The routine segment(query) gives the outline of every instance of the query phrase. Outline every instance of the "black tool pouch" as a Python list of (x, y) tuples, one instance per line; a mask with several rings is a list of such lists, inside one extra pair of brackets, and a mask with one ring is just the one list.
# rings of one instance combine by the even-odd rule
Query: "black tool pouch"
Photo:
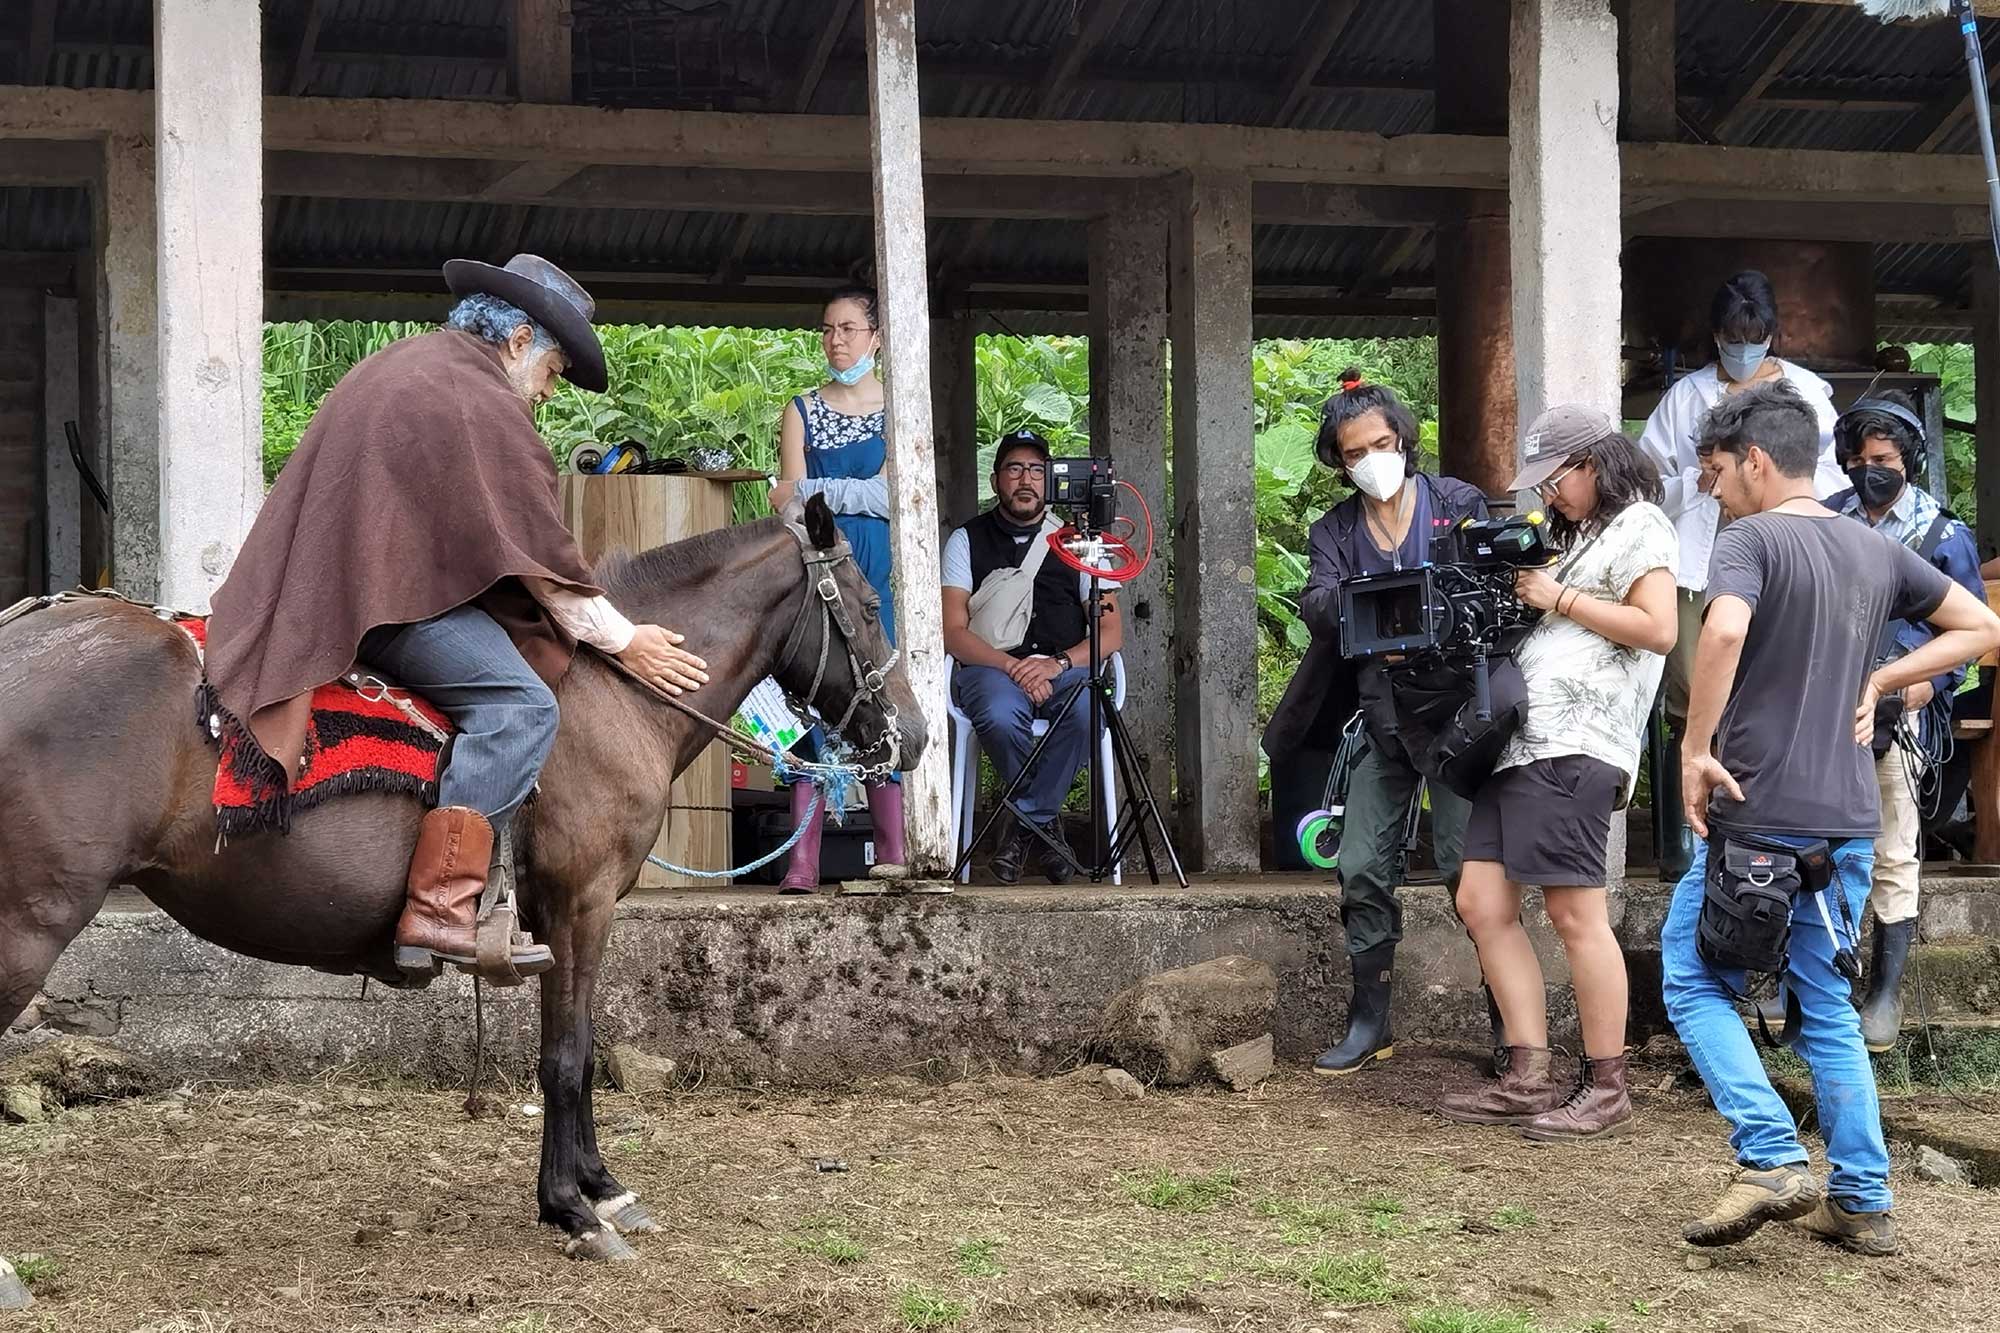
[(1832, 867), (1831, 851), (1824, 840), (1800, 848), (1755, 834), (1727, 833), (1711, 838), (1697, 937), (1697, 954), (1718, 970), (1782, 973), (1786, 966), (1793, 901), (1798, 893), (1815, 891), (1830, 882)]

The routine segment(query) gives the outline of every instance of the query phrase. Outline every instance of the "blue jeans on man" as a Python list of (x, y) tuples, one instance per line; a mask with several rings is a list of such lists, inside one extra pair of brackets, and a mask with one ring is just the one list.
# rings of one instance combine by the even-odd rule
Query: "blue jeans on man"
[[(1036, 706), (1002, 669), (960, 664), (951, 684), (958, 707), (967, 715), (992, 761), (1004, 789), (1020, 774), (1038, 739), (1032, 729), (1036, 718), (1054, 718), (1067, 696), (1085, 683), (1089, 673), (1084, 666), (1073, 667), (1053, 678), (1048, 700)], [(1061, 723), (1052, 723), (1052, 734), (1036, 768), (1015, 798), (1022, 814), (1040, 827), (1055, 820), (1090, 749), (1089, 700), (1080, 697)]]
[[(1809, 1065), (1830, 1171), (1825, 1194), (1853, 1213), (1890, 1210), (1889, 1158), (1881, 1127), (1878, 1094), (1848, 982), (1833, 966), (1838, 943), (1829, 935), (1813, 894), (1801, 893), (1794, 902), (1785, 985), (1799, 1003), (1803, 1021), (1796, 1049)], [(1677, 886), (1662, 937), (1663, 990), (1668, 1014), (1702, 1077), (1716, 1108), (1732, 1126), (1731, 1143), (1740, 1164), (1755, 1171), (1808, 1163), (1791, 1111), (1773, 1088), (1728, 987), (1743, 991), (1745, 978), (1741, 972), (1719, 974), (1696, 953), (1696, 938), (1707, 864), (1707, 844), (1697, 842), (1692, 865)], [(1843, 934), (1857, 921), (1871, 887), (1873, 846), (1868, 838), (1852, 838), (1834, 846), (1834, 883), (1825, 891), (1827, 914)], [(1801, 846), (1812, 839), (1785, 839)]]

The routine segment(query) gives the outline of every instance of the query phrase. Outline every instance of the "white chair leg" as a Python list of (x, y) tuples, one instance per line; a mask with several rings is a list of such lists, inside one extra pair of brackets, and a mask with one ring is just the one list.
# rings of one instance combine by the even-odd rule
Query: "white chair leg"
[[(954, 769), (954, 807), (957, 824), (957, 852), (963, 856), (975, 833), (978, 763), (978, 745), (976, 732), (969, 726), (954, 729), (959, 732), (958, 756)], [(958, 876), (961, 883), (969, 883), (971, 867), (969, 860)]]
[[(1118, 805), (1116, 789), (1113, 748), (1108, 729), (1100, 739), (1099, 754), (1099, 769), (1103, 790), (1103, 803), (1107, 841), (1116, 828), (1118, 821)], [(1112, 863), (1111, 883), (1122, 886), (1122, 857)]]

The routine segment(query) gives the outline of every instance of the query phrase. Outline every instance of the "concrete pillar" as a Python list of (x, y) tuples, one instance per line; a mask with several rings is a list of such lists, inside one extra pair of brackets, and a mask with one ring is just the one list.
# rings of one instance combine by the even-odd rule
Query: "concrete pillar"
[(1510, 216), (1518, 417), (1524, 425), (1555, 401), (1583, 401), (1620, 415), (1621, 327), (1617, 31), (1606, 0), (1516, 0), (1510, 42)]
[(1257, 685), (1254, 547), (1255, 503), (1251, 364), (1251, 190), (1247, 173), (1202, 171), (1180, 178), (1171, 223), (1175, 623), (1173, 663), (1177, 681), (1177, 801), (1183, 858), (1209, 872), (1252, 872), (1259, 864), (1256, 713)]
[(84, 491), (78, 471), (71, 459), (65, 425), (74, 421), (81, 434), (85, 421), (81, 405), (78, 302), (75, 297), (49, 296), (44, 299), (43, 327), (44, 523), (44, 565), (48, 590), (61, 591), (83, 583), (81, 522)]
[[(1621, 419), (1621, 200), (1617, 134), (1619, 95), (1618, 33), (1606, 0), (1515, 0), (1510, 37), (1510, 237), (1518, 421), (1525, 426), (1553, 402), (1589, 402)], [(1626, 851), (1626, 821), (1614, 818), (1606, 857), (1614, 889), (1622, 882)]]
[(104, 482), (111, 496), (109, 556), (112, 584), (127, 595), (144, 600), (157, 598), (160, 586), (160, 425), (156, 194), (152, 140), (113, 135), (107, 144), (95, 201), (96, 294), (95, 303), (97, 416), (102, 425), (101, 455), (106, 463)]
[(1992, 249), (1984, 243), (1972, 246), (1973, 335), (1975, 384), (1976, 452), (1975, 490), (1977, 514), (1977, 543), (1982, 562), (2000, 554), (2000, 276)]
[(931, 320), (931, 367), (934, 402), (942, 409), (937, 419), (936, 480), (941, 525), (947, 532), (967, 522), (980, 510), (985, 484), (978, 463), (975, 342), (977, 325), (973, 314), (963, 311)]
[(200, 612), (227, 573), (262, 500), (261, 443), (261, 360), (263, 304), (262, 79), (259, 0), (156, 0), (155, 20), (160, 416), (160, 600)]
[(1621, 138), (1634, 142), (1674, 142), (1678, 139), (1677, 90), (1675, 60), (1676, 38), (1676, 0), (1615, 0), (1614, 9), (1619, 28), (1621, 87)]
[[(1120, 591), (1125, 643), (1122, 657), (1128, 681), (1124, 717), (1155, 794), (1163, 799), (1171, 789), (1174, 731), (1171, 614), (1165, 598), (1169, 539), (1166, 452), (1166, 359), (1169, 227), (1167, 199), (1149, 193), (1113, 214), (1092, 221), (1089, 240), (1090, 436), (1094, 453), (1110, 455), (1121, 478), (1133, 484), (1154, 512), (1157, 527), (1155, 564)], [(1129, 510), (1129, 495), (1120, 501)]]
[(1461, 218), (1438, 227), (1436, 247), (1439, 338), (1439, 472), (1477, 485), (1490, 496), (1499, 497), (1514, 476), (1519, 424), (1516, 415), (1516, 369), (1512, 325), (1512, 280), (1507, 218), (1494, 213)]
[(934, 456), (930, 367), (930, 327), (915, 31), (914, 0), (866, 0), (866, 34), (877, 259), (887, 391), (887, 460), (899, 645), (907, 677), (926, 719), (929, 743), (917, 769), (907, 775), (904, 785), (908, 851), (913, 875), (942, 878), (952, 863), (944, 654), (941, 623), (939, 519)]

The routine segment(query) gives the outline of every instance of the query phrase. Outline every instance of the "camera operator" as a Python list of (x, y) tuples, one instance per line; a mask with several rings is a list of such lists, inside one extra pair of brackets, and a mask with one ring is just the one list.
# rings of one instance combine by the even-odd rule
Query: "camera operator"
[[(1873, 745), (1883, 830), (1874, 847), (1873, 886), (1868, 900), (1875, 919), (1867, 988), (1862, 1004), (1862, 1035), (1870, 1052), (1893, 1048), (1902, 1026), (1901, 977), (1918, 923), (1921, 825), (1919, 791), (1930, 767), (1918, 757), (1938, 754), (1951, 732), (1953, 697), (1966, 675), (1963, 663), (1904, 689), (1898, 701), (1886, 703)], [(1912, 480), (1924, 470), (1925, 440), (1913, 400), (1899, 391), (1887, 391), (1862, 399), (1840, 417), (1835, 426), (1835, 452), (1851, 486), (1827, 499), (1828, 508), (1861, 521), (1910, 549), (1984, 602), (1985, 594), (1975, 544), (1969, 530)], [(1876, 649), (1877, 664), (1906, 655), (1935, 636), (1924, 621), (1890, 621)], [(1908, 744), (1898, 744), (1899, 718), (1909, 717)]]
[[(1356, 492), (1313, 524), (1310, 535), (1310, 571), (1300, 608), (1314, 639), (1264, 735), (1264, 749), (1275, 765), (1308, 742), (1331, 752), (1365, 694), (1384, 702), (1389, 695), (1379, 662), (1359, 669), (1341, 655), (1340, 584), (1355, 578), (1416, 568), (1429, 562), (1433, 533), (1469, 517), (1486, 517), (1486, 498), (1474, 485), (1418, 471), (1419, 423), (1391, 388), (1364, 382), (1356, 370), (1341, 376), (1343, 389), (1325, 404), (1315, 451)], [(1347, 1074), (1392, 1052), (1390, 1001), (1394, 952), (1401, 937), (1401, 909), (1396, 894), (1405, 819), (1420, 778), (1400, 742), (1370, 717), (1368, 752), (1352, 776), (1338, 853), (1342, 918), (1353, 976), (1346, 1035), (1317, 1059), (1314, 1069), (1323, 1074)], [(1468, 805), (1462, 798), (1436, 785), (1429, 787), (1435, 860), (1447, 886), (1455, 890)]]
[[(1041, 436), (1021, 430), (999, 440), (991, 476), (995, 505), (949, 535), (942, 556), (944, 648), (957, 664), (950, 687), (993, 760), (1003, 790), (1019, 775), (1037, 741), (1031, 729), (1036, 718), (1053, 718), (1069, 694), (1084, 684), (1089, 672), (1088, 604), (1090, 577), (1047, 557), (1049, 446)], [(1087, 698), (1058, 721), (1034, 774), (1015, 802), (1051, 842), (1067, 849), (1060, 811), (1093, 742)], [(1029, 833), (1009, 816), (990, 864), (1001, 883), (1017, 883), (1025, 861)], [(1122, 630), (1114, 598), (1103, 592), (1100, 644), (1106, 659), (1122, 645)], [(1072, 870), (1065, 858), (1044, 843), (1041, 867), (1051, 883), (1066, 883)]]
[[(1737, 1243), (1769, 1221), (1790, 1220), (1817, 1237), (1869, 1256), (1898, 1250), (1876, 1086), (1852, 1001), (1854, 922), (1868, 888), (1874, 839), (1882, 832), (1870, 750), (1878, 699), (2000, 646), (2000, 618), (1908, 547), (1838, 516), (1813, 498), (1819, 434), (1815, 408), (1790, 385), (1773, 384), (1730, 396), (1710, 411), (1700, 435), (1714, 494), (1733, 519), (1716, 543), (1681, 755), (1684, 812), (1698, 837), (1692, 866), (1676, 887), (1662, 937), (1663, 992), (1668, 1014), (1731, 1131), (1741, 1174), (1707, 1214), (1683, 1227), (1684, 1239), (1704, 1247)], [(1788, 1107), (1774, 1090), (1735, 1005), (1749, 957), (1782, 971), (1798, 1025), (1797, 1048), (1810, 1065), (1830, 1173), (1822, 1193)], [(1873, 668), (1878, 635), (1891, 618), (1929, 621), (1940, 633), (1907, 655)]]
[[(1579, 1141), (1609, 1132), (1632, 1117), (1626, 1074), (1627, 975), (1607, 911), (1607, 847), (1612, 818), (1629, 800), (1637, 777), (1641, 738), (1675, 634), (1675, 528), (1658, 506), (1661, 488), (1657, 473), (1609, 415), (1588, 405), (1564, 405), (1546, 411), (1525, 434), (1524, 469), (1508, 489), (1535, 492), (1550, 509), (1553, 537), (1568, 553), (1553, 570), (1523, 569), (1515, 580), (1521, 601), (1546, 613), (1513, 652), (1526, 686), (1527, 714), (1472, 803), (1457, 900), (1511, 1045), (1499, 1079), (1440, 1099), (1440, 1114), (1459, 1123), (1523, 1125), (1530, 1139)], [(1583, 1035), (1584, 1061), (1576, 1090), (1559, 1089), (1553, 1077), (1542, 972), (1521, 918), (1523, 884), (1538, 885), (1569, 959)]]
[(1821, 452), (1816, 464), (1815, 492), (1828, 496), (1844, 484), (1833, 459), (1832, 431), (1836, 415), (1828, 383), (1807, 368), (1769, 354), (1781, 330), (1778, 303), (1770, 281), (1761, 271), (1745, 270), (1724, 281), (1711, 298), (1709, 324), (1717, 355), (1712, 364), (1684, 375), (1667, 389), (1648, 421), (1638, 443), (1660, 470), (1664, 489), (1662, 507), (1676, 525), (1680, 550), (1677, 648), (1668, 658), (1665, 674), (1665, 712), (1674, 726), (1683, 726), (1687, 711), (1688, 684), (1713, 549), (1722, 516), (1711, 492), (1712, 479), (1696, 455), (1702, 416), (1719, 401), (1755, 386), (1780, 382), (1792, 384), (1814, 411)]

